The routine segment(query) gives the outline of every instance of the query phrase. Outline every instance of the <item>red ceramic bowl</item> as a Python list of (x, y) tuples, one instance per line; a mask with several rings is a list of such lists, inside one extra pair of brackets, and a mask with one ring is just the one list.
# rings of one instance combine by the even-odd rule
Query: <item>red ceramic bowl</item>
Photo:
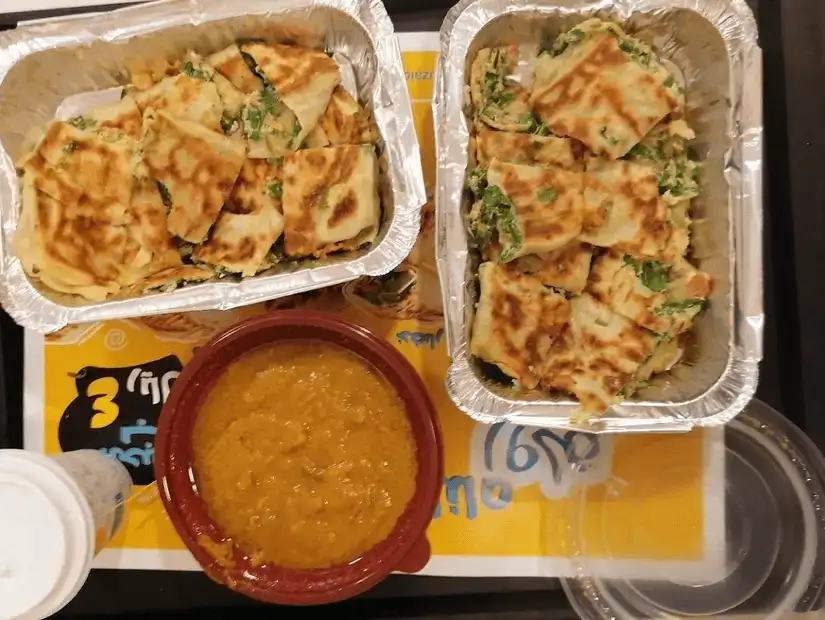
[[(210, 578), (252, 598), (274, 603), (298, 605), (330, 603), (351, 597), (368, 590), (394, 571), (412, 573), (422, 569), (430, 558), (430, 547), (425, 534), (439, 499), (443, 475), (443, 448), (441, 431), (433, 404), (418, 373), (394, 347), (368, 330), (327, 313), (301, 310), (286, 310), (255, 317), (229, 328), (197, 351), (175, 382), (160, 418), (155, 445), (155, 471), (163, 503), (178, 533)], [(418, 470), (414, 496), (388, 538), (350, 564), (315, 570), (288, 569), (270, 565), (254, 566), (234, 547), (231, 562), (219, 561), (203, 546), (225, 541), (220, 529), (209, 516), (206, 504), (196, 491), (197, 471), (193, 474), (191, 437), (196, 416), (211, 387), (226, 367), (243, 353), (260, 346), (295, 339), (333, 343), (352, 351), (376, 369), (394, 386), (405, 405), (417, 446)]]

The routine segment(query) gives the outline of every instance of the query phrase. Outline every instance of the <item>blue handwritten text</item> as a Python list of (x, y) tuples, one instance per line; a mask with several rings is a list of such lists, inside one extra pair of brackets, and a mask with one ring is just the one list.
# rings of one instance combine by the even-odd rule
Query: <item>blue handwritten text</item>
[[(486, 509), (496, 511), (505, 509), (511, 502), (513, 498), (513, 491), (510, 484), (499, 479), (483, 477), (478, 481), (473, 475), (463, 476), (456, 475), (444, 478), (444, 497), (448, 514), (463, 517), (470, 520), (477, 518), (479, 511), (479, 504)], [(442, 517), (442, 502), (439, 502), (434, 514), (434, 520)]]
[(435, 349), (443, 337), (444, 333), (444, 329), (440, 328), (434, 333), (411, 331), (404, 331), (396, 333), (396, 337), (399, 343), (411, 343), (417, 348), (428, 344), (431, 349)]

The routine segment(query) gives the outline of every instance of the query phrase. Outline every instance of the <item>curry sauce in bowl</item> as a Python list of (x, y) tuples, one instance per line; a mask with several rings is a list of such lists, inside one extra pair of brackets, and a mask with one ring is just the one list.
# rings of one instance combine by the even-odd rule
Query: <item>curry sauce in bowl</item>
[(229, 537), (258, 564), (270, 562), (289, 568), (321, 568), (354, 560), (387, 537), (414, 494), (417, 465), (414, 440), (404, 404), (393, 387), (356, 355), (336, 345), (311, 340), (266, 345), (233, 361), (211, 389), (196, 419), (193, 436), (194, 469), (199, 489), (211, 515)]
[(197, 351), (177, 380), (160, 419), (156, 452), (156, 472), (167, 513), (190, 550), (212, 579), (259, 600), (290, 604), (312, 604), (341, 600), (367, 590), (393, 571), (416, 572), (430, 559), (425, 533), (438, 500), (443, 472), (442, 441), (434, 409), (420, 376), (390, 344), (360, 327), (323, 312), (278, 311), (248, 320), (228, 330)]

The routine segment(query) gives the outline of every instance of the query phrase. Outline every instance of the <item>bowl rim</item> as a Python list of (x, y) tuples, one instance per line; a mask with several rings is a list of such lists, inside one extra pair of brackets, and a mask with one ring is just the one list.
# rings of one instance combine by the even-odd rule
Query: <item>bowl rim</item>
[[(400, 352), (384, 338), (357, 324), (330, 313), (316, 310), (288, 309), (254, 316), (228, 327), (196, 350), (175, 382), (159, 418), (155, 446), (154, 470), (162, 503), (176, 531), (197, 562), (211, 579), (245, 595), (265, 602), (295, 605), (325, 604), (347, 599), (369, 590), (394, 571), (419, 572), (430, 559), (431, 551), (426, 534), (440, 499), (444, 474), (443, 438), (437, 412), (420, 374)], [(195, 406), (188, 409), (181, 402), (189, 387), (196, 385), (200, 373), (207, 371), (213, 382), (227, 366), (244, 353), (258, 347), (288, 340), (315, 340), (312, 336), (262, 338), (259, 345), (214, 363), (223, 351), (252, 334), (264, 334), (291, 327), (301, 328), (356, 343), (370, 356), (336, 341), (380, 373), (400, 394), (405, 391), (415, 397), (417, 413), (413, 413), (411, 403), (404, 399), (408, 417), (417, 418), (424, 424), (427, 438), (423, 444), (416, 439), (418, 468), (434, 472), (426, 478), (417, 477), (415, 493), (388, 537), (358, 559), (345, 566), (308, 570), (272, 567), (281, 574), (291, 576), (316, 576), (332, 571), (355, 576), (342, 586), (309, 589), (302, 592), (278, 590), (270, 580), (262, 585), (255, 579), (243, 577), (248, 572), (229, 568), (222, 564), (196, 540), (200, 535), (209, 535), (193, 517), (186, 504), (193, 501), (206, 505), (196, 494), (190, 462), (180, 463), (171, 452), (176, 426), (195, 418)], [(186, 482), (196, 500), (181, 501), (175, 495), (182, 482), (184, 472), (188, 472)], [(378, 365), (378, 361), (395, 370), (396, 382)], [(375, 553), (365, 570), (356, 564)], [(329, 339), (318, 337), (317, 341), (330, 343)], [(214, 522), (207, 518), (207, 525), (214, 528)], [(245, 559), (236, 550), (235, 557)]]

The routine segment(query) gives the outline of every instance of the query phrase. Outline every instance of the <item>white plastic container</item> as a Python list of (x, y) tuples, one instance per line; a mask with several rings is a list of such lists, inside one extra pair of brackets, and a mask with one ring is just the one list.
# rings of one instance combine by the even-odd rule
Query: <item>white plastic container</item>
[(41, 620), (59, 611), (76, 595), (88, 577), (93, 557), (115, 535), (123, 521), (123, 512), (133, 484), (124, 465), (93, 450), (80, 450), (50, 457), (20, 450), (0, 450), (0, 620)]

